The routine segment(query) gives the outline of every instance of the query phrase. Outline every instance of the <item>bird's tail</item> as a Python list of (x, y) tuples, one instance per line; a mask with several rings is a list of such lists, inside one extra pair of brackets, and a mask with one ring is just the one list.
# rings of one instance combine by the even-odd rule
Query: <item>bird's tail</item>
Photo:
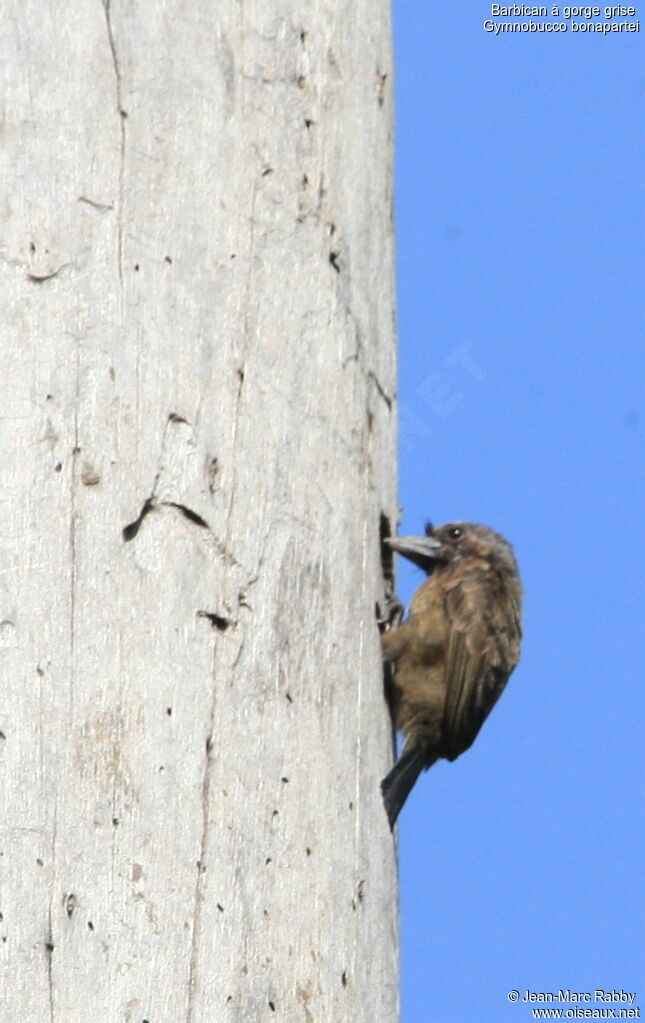
[(393, 830), (398, 816), (409, 794), (423, 769), (431, 765), (432, 761), (428, 762), (427, 754), (422, 745), (416, 744), (403, 752), (388, 774), (381, 783), (383, 798), (391, 830)]

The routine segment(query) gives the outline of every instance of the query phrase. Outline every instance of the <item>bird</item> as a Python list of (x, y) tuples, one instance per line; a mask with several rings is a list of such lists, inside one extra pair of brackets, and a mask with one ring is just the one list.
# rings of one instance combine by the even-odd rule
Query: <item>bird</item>
[(484, 525), (456, 521), (437, 527), (427, 523), (424, 536), (388, 537), (384, 543), (422, 569), (428, 577), (413, 595), (407, 619), (381, 634), (383, 661), (391, 665), (391, 695), (394, 726), (406, 737), (402, 753), (380, 785), (391, 830), (419, 775), (440, 759), (455, 760), (472, 745), (517, 664), (520, 656), (522, 587), (513, 548), (503, 536)]

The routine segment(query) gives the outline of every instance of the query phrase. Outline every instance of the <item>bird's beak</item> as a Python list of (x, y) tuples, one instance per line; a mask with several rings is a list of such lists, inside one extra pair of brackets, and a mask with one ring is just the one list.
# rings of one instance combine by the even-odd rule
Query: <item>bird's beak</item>
[(441, 547), (441, 542), (430, 536), (412, 536), (410, 537), (394, 537), (385, 539), (385, 543), (393, 549), (420, 567), (427, 570), (432, 564), (436, 549)]

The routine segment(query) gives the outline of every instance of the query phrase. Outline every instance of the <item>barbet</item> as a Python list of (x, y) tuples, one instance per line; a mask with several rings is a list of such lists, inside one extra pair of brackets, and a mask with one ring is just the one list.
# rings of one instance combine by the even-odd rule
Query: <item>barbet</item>
[(390, 538), (385, 543), (423, 569), (429, 576), (414, 594), (406, 621), (382, 635), (383, 659), (393, 665), (392, 693), (394, 724), (406, 736), (402, 754), (381, 784), (386, 809), (391, 828), (420, 773), (441, 758), (453, 761), (471, 746), (519, 660), (521, 633), (521, 587), (517, 565), (511, 545), (499, 534), (485, 526), (456, 521), (439, 527), (427, 526), (425, 536)]

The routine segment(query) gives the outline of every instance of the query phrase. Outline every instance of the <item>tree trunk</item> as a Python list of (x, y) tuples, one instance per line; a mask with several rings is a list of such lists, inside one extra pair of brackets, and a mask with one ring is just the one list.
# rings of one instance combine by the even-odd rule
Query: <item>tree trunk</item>
[(0, 994), (6, 1021), (194, 1023), (397, 1020), (396, 863), (378, 786), (392, 756), (390, 723), (383, 693), (375, 604), (384, 595), (378, 538), (381, 515), (395, 523), (392, 223), (390, 211), (391, 77), (389, 14), (385, 0), (329, 4), (287, 0), (174, 0), (146, 5), (115, 0), (49, 5), (14, 2), (3, 40), (4, 179), (0, 195), (1, 274), (4, 312), (1, 457), (3, 515), (0, 608), (2, 823), (0, 952), (8, 969)]

